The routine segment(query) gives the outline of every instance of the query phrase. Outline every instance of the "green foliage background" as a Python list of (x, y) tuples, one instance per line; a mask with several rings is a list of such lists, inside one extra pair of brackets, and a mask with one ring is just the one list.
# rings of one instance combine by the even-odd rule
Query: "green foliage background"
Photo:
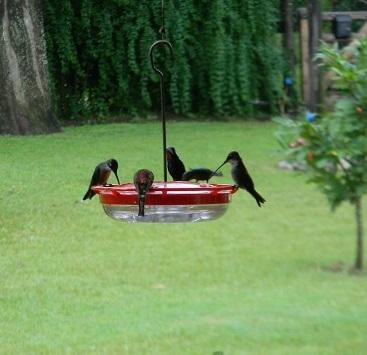
[[(276, 27), (278, 0), (201, 0), (172, 0), (166, 2), (166, 20), (167, 36), (175, 48), (173, 61), (167, 56), (163, 64), (164, 53), (158, 53), (157, 59), (167, 72), (168, 109), (178, 114), (186, 115), (192, 113), (223, 115), (241, 115), (252, 114), (258, 102), (265, 102), (265, 109), (271, 112), (275, 110), (282, 83), (281, 76), (283, 63), (280, 48), (277, 44)], [(45, 29), (48, 48), (48, 56), (56, 108), (61, 118), (74, 119), (81, 117), (103, 117), (108, 115), (141, 113), (159, 108), (159, 88), (157, 75), (151, 70), (148, 58), (149, 47), (159, 36), (158, 31), (161, 24), (160, 0), (131, 0), (43, 0)]]
[[(322, 8), (326, 11), (334, 10), (337, 11), (358, 10), (366, 10), (367, 6), (360, 0), (323, 0), (322, 3)], [(307, 7), (308, 1), (309, 0), (293, 0), (293, 5), (295, 9), (302, 7)]]

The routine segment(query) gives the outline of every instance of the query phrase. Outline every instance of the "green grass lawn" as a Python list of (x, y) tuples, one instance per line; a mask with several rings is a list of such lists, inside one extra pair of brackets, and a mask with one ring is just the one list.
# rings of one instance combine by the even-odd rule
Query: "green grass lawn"
[[(354, 259), (355, 233), (353, 209), (345, 204), (332, 215), (322, 196), (298, 174), (277, 170), (277, 144), (273, 136), (276, 126), (268, 123), (216, 122), (168, 123), (168, 145), (174, 145), (187, 167), (217, 167), (231, 150), (238, 150), (245, 160), (259, 191), (268, 201), (262, 209), (258, 208), (254, 200), (243, 190), (236, 193), (226, 215), (217, 221), (194, 224), (126, 224), (112, 220), (105, 215), (97, 198), (81, 203), (95, 165), (114, 156), (120, 163), (120, 181), (131, 181), (134, 172), (140, 168), (150, 168), (160, 180), (162, 176), (160, 123), (120, 124), (68, 128), (61, 134), (32, 137), (0, 137), (0, 354), (24, 353), (151, 354), (211, 354), (221, 352), (226, 355), (243, 354), (367, 354), (367, 284), (365, 275), (352, 275), (347, 272)], [(231, 183), (229, 165), (222, 169), (225, 176), (212, 181)]]

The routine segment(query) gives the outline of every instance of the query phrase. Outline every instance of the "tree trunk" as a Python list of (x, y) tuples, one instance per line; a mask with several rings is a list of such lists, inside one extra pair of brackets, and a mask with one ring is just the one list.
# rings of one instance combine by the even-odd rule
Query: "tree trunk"
[(357, 231), (357, 237), (356, 254), (355, 269), (359, 270), (359, 271), (363, 269), (363, 229), (362, 208), (362, 199), (358, 198), (355, 203), (355, 211)]
[(293, 29), (293, 0), (282, 0), (282, 8), (284, 27), (283, 41), (283, 45), (286, 54), (290, 72), (293, 77), (294, 75), (295, 56), (294, 52)]
[(0, 40), (0, 78), (1, 82), (0, 95), (0, 134), (14, 134), (18, 135), (48, 133), (60, 131), (59, 125), (52, 110), (51, 96), (48, 78), (46, 52), (43, 29), (43, 22), (41, 10), (41, 0), (0, 0), (1, 35)]
[(319, 43), (321, 38), (321, 13), (322, 15), (320, 0), (309, 0), (308, 4), (309, 18), (309, 36), (310, 44), (309, 42), (310, 50), (310, 59), (311, 77), (310, 75), (311, 83), (311, 90), (310, 101), (308, 105), (308, 109), (315, 112), (318, 110), (321, 99), (321, 90), (320, 71), (318, 63), (314, 62), (314, 57), (318, 51), (319, 47)]

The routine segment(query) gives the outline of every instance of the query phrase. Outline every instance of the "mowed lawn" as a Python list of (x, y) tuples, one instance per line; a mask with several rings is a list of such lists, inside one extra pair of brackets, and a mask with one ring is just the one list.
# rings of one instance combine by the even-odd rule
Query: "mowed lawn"
[[(103, 125), (67, 128), (60, 134), (31, 137), (0, 137), (0, 354), (84, 353), (89, 354), (226, 354), (367, 354), (367, 275), (352, 275), (347, 271), (354, 261), (355, 231), (353, 208), (345, 204), (332, 215), (321, 194), (299, 174), (277, 170), (279, 158), (274, 133), (277, 127), (271, 123), (239, 122), (168, 122), (168, 144), (174, 146), (188, 168), (202, 166), (216, 168), (231, 150), (238, 150), (245, 160), (259, 191), (268, 201), (263, 208), (258, 208), (254, 200), (243, 190), (235, 194), (226, 215), (217, 221), (193, 224), (126, 224), (112, 220), (105, 215), (97, 198), (87, 202), (81, 202), (96, 163), (114, 157), (120, 162), (120, 181), (131, 181), (134, 172), (141, 167), (153, 170), (157, 179), (162, 179), (161, 131), (159, 122)], [(229, 165), (222, 169), (224, 177), (212, 181), (231, 183)]]

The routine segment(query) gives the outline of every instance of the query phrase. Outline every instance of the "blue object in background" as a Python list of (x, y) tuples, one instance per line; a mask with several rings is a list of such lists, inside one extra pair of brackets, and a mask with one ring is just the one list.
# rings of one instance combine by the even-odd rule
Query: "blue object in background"
[(284, 85), (287, 87), (289, 87), (293, 85), (293, 79), (290, 77), (285, 77), (284, 80)]
[(312, 112), (308, 111), (307, 110), (305, 116), (307, 121), (311, 123), (315, 121), (316, 119), (316, 114)]

